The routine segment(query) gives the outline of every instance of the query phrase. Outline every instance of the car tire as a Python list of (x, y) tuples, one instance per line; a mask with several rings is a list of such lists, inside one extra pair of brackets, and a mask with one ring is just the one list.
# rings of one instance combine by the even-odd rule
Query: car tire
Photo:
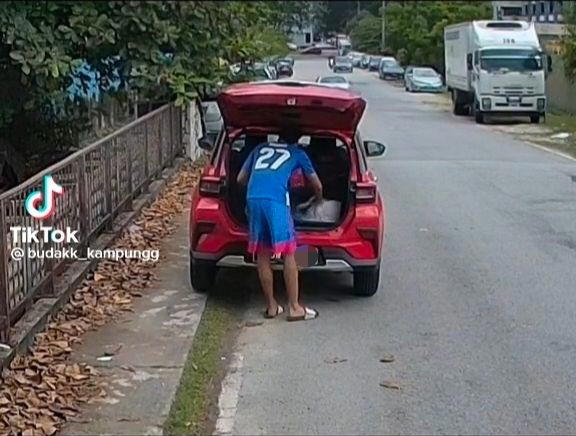
[(354, 294), (358, 296), (367, 297), (373, 296), (378, 290), (379, 283), (380, 269), (380, 265), (376, 266), (367, 268), (363, 268), (359, 270), (354, 271), (353, 278)]
[(213, 286), (215, 281), (217, 269), (214, 262), (196, 259), (196, 260), (190, 257), (190, 266), (189, 270), (190, 276), (190, 282), (194, 290), (199, 293), (207, 293)]
[(473, 105), (473, 113), (475, 120), (476, 124), (484, 124), (485, 122), (485, 118), (484, 114), (479, 108), (480, 104), (475, 98)]
[(462, 103), (458, 98), (458, 91), (456, 90), (452, 90), (451, 94), (452, 100), (452, 106), (453, 114), (459, 116), (469, 115), (468, 114), (468, 109), (467, 105)]
[(531, 115), (530, 118), (530, 122), (534, 124), (539, 124), (541, 119), (540, 115)]

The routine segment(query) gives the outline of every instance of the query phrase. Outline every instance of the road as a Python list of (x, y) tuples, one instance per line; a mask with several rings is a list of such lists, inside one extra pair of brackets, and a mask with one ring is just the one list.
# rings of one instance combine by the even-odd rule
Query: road
[[(303, 277), (304, 301), (320, 311), (321, 317), (313, 322), (291, 324), (278, 319), (242, 330), (235, 349), (243, 358), (238, 406), (234, 420), (233, 434), (453, 434), (574, 433), (576, 425), (576, 165), (572, 161), (550, 154), (465, 118), (457, 118), (438, 105), (423, 103), (427, 98), (380, 81), (371, 73), (356, 70), (350, 78), (369, 103), (361, 126), (364, 138), (382, 141), (388, 145), (387, 157), (372, 162), (387, 208), (388, 224), (379, 291), (373, 298), (361, 299), (346, 293), (351, 281), (347, 274)], [(326, 59), (297, 60), (295, 78), (311, 79), (328, 71)], [(248, 320), (260, 320), (263, 301), (255, 294), (244, 316)], [(398, 383), (400, 390), (387, 389), (379, 385), (386, 380)], [(394, 363), (382, 363), (378, 360), (389, 353), (395, 357)]]

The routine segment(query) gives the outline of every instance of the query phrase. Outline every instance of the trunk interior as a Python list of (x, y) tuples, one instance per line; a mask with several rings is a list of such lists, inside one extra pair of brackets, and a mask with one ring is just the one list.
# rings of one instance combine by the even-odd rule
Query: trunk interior
[[(308, 200), (314, 193), (301, 173), (297, 172), (293, 175), (290, 184), (290, 196), (295, 226), (299, 230), (309, 229), (328, 230), (338, 226), (346, 215), (351, 201), (350, 178), (350, 156), (347, 146), (338, 139), (333, 137), (327, 137), (303, 136), (299, 142), (308, 155), (323, 185), (324, 200), (330, 200), (330, 211), (319, 217), (309, 213), (300, 213), (295, 210), (296, 206)], [(239, 186), (236, 181), (237, 176), (244, 162), (252, 150), (261, 143), (276, 140), (276, 135), (242, 135), (232, 143), (228, 172), (228, 179), (227, 202), (230, 213), (234, 219), (243, 225), (247, 225), (246, 209), (246, 188)]]

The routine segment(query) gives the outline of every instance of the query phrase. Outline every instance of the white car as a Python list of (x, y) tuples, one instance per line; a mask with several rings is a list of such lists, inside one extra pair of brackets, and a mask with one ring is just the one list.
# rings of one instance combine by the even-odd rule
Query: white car
[(334, 75), (335, 76), (321, 76), (317, 78), (316, 82), (320, 84), (332, 87), (343, 89), (350, 90), (351, 86), (350, 82), (346, 78), (342, 76), (338, 76)]

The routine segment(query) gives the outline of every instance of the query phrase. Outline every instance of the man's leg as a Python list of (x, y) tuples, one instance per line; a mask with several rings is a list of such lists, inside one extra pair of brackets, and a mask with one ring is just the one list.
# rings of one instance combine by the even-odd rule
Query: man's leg
[(267, 309), (266, 309), (269, 316), (275, 316), (278, 311), (278, 305), (274, 297), (273, 282), (273, 273), (270, 261), (270, 255), (267, 253), (259, 253), (257, 256), (257, 269), (262, 289), (266, 302)]
[(295, 254), (287, 254), (284, 258), (284, 263), (283, 272), (289, 306), (289, 315), (293, 317), (296, 316), (302, 316), (305, 312), (303, 307), (299, 303), (298, 267), (295, 258)]

